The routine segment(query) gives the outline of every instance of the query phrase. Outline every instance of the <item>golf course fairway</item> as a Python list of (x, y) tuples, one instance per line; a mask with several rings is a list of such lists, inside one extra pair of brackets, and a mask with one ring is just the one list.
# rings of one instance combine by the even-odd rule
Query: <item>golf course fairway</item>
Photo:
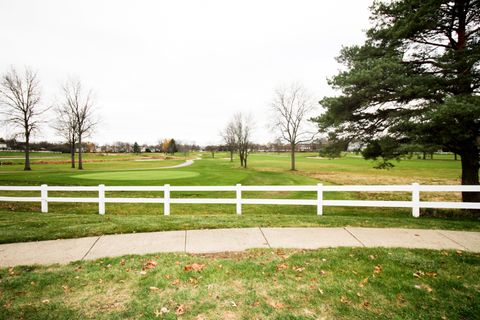
[(178, 171), (156, 170), (139, 170), (135, 171), (101, 172), (93, 173), (89, 173), (71, 176), (77, 179), (100, 180), (120, 180), (124, 181), (135, 180), (153, 180), (178, 179), (189, 178), (194, 177), (199, 175), (199, 172), (187, 171)]

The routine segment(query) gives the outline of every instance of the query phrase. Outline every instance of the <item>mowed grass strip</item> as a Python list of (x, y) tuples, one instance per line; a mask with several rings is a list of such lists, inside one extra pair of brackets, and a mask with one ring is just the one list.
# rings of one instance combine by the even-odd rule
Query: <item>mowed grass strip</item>
[(440, 251), (392, 249), (339, 248), (310, 251), (276, 250), (256, 250), (240, 253), (207, 255), (167, 254), (140, 256), (130, 256), (72, 263), (65, 266), (41, 266), (18, 267), (0, 270), (0, 319), (255, 319), (476, 319), (480, 313), (480, 255), (456, 251)]

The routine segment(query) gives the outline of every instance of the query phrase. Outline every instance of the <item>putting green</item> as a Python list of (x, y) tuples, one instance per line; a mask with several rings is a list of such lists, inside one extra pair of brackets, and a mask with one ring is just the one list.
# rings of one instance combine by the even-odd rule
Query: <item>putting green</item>
[(100, 180), (123, 180), (127, 181), (132, 180), (157, 180), (176, 179), (180, 179), (194, 177), (199, 175), (199, 172), (187, 171), (178, 171), (156, 170), (141, 170), (137, 171), (122, 171), (108, 172), (90, 173), (74, 175), (70, 177), (81, 179)]

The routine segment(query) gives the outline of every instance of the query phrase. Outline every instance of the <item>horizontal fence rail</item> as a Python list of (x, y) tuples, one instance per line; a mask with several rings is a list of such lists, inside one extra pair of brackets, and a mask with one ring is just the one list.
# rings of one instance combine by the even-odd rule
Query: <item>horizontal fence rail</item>
[[(45, 184), (38, 186), (0, 186), (0, 191), (40, 191), (40, 197), (0, 196), (0, 201), (9, 202), (41, 202), (41, 212), (48, 213), (48, 203), (62, 202), (69, 203), (98, 203), (100, 215), (105, 214), (105, 203), (164, 203), (164, 215), (170, 215), (170, 204), (236, 204), (236, 214), (241, 215), (242, 211), (242, 205), (305, 205), (317, 207), (317, 215), (323, 215), (323, 207), (330, 206), (361, 207), (385, 207), (412, 208), (412, 217), (420, 217), (420, 208), (475, 209), (480, 209), (480, 202), (444, 202), (420, 201), (420, 192), (480, 192), (480, 186), (476, 185), (421, 185), (414, 183), (410, 185), (332, 185), (324, 186), (324, 184), (291, 186), (243, 186), (239, 184), (232, 186), (171, 186), (167, 184), (160, 186), (107, 186), (103, 185), (95, 186), (49, 186)], [(411, 201), (360, 200), (324, 200), (323, 192), (406, 192), (411, 193)], [(242, 192), (267, 192), (269, 191), (284, 192), (293, 191), (316, 192), (316, 199), (262, 199), (242, 197)], [(177, 198), (171, 197), (171, 192), (207, 192), (205, 191), (235, 192), (235, 198)], [(134, 198), (106, 197), (104, 192), (163, 192), (163, 197), (147, 198)], [(48, 197), (48, 191), (55, 192), (98, 192), (98, 197)]]

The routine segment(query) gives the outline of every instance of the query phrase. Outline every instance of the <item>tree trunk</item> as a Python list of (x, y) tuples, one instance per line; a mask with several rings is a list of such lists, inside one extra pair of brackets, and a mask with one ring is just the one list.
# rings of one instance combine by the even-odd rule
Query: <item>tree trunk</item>
[(230, 162), (233, 162), (233, 150), (230, 150)]
[(78, 168), (79, 170), (83, 170), (82, 153), (82, 142), (81, 135), (79, 135), (78, 140)]
[(426, 152), (423, 152), (423, 160), (426, 160)]
[(31, 170), (30, 161), (30, 149), (29, 138), (29, 134), (27, 131), (25, 135), (26, 140), (25, 147), (25, 160), (24, 169), (25, 171), (29, 171)]
[(457, 153), (454, 153), (454, 160), (457, 161), (458, 160), (457, 155)]
[(71, 168), (75, 168), (75, 141), (71, 141), (73, 142), (70, 144), (71, 151), (70, 149), (71, 153)]
[[(477, 148), (473, 148), (473, 150), (460, 154), (461, 158), (462, 170), (462, 185), (479, 185), (479, 156)], [(462, 192), (462, 202), (480, 202), (480, 192)]]
[(245, 154), (244, 159), (244, 168), (247, 168), (247, 157)]
[(296, 170), (295, 159), (295, 144), (291, 144), (291, 171), (295, 171)]

